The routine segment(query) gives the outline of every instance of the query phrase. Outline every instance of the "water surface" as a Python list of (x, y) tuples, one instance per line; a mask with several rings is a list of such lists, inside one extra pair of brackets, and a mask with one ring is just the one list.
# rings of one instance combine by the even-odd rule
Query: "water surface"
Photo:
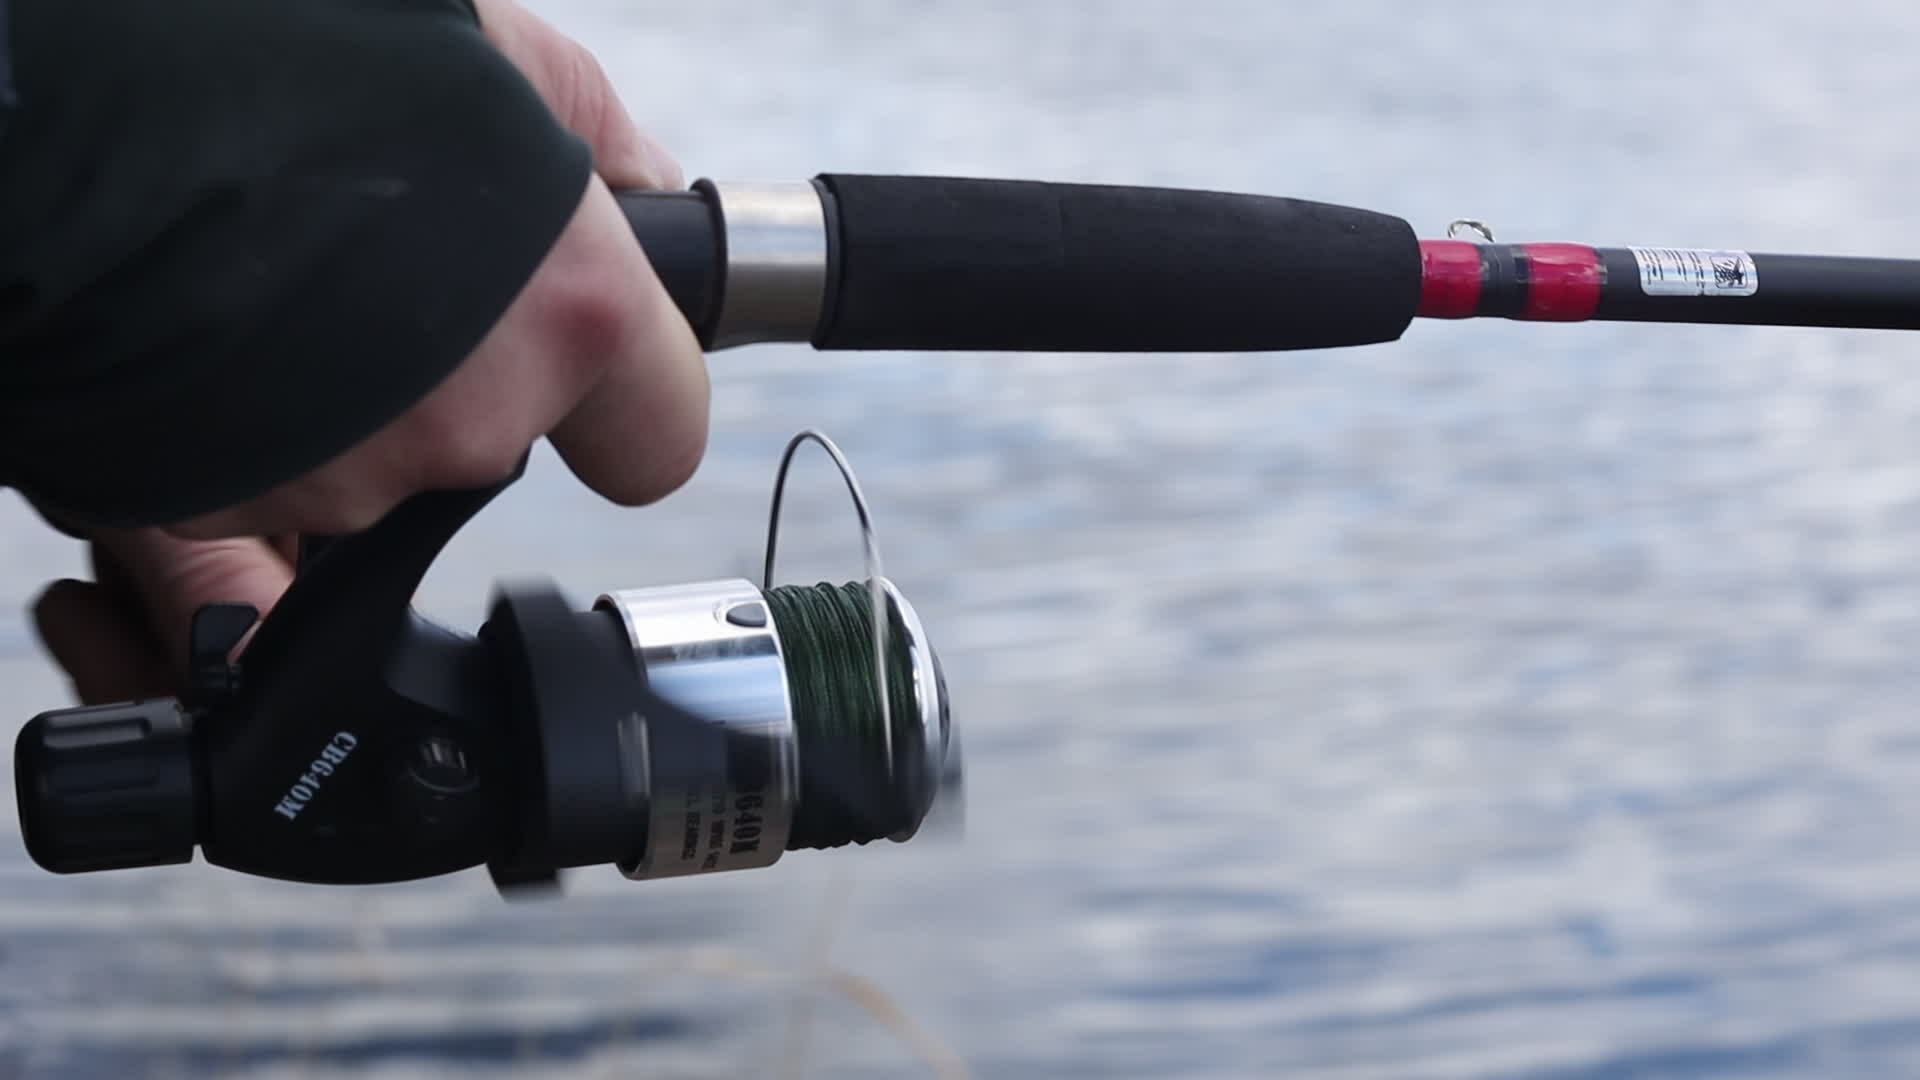
[[(550, 572), (583, 599), (605, 588), (751, 571), (773, 462), (787, 433), (817, 424), (843, 441), (876, 507), (891, 568), (940, 643), (971, 759), (967, 842), (805, 856), (731, 880), (629, 885), (610, 870), (578, 875), (564, 903), (506, 907), (478, 873), (406, 887), (323, 891), (190, 868), (57, 880), (0, 851), (0, 1073), (37, 1076), (741, 1076), (797, 1056), (812, 1076), (924, 1075), (917, 1053), (842, 995), (796, 1012), (790, 976), (830, 966), (868, 979), (983, 1077), (1879, 1077), (1920, 1071), (1920, 379), (1915, 339), (1882, 333), (1488, 323), (1416, 326), (1401, 344), (1340, 352), (1222, 357), (825, 356), (773, 346), (716, 355), (714, 447), (693, 485), (653, 510), (600, 507), (550, 459), (459, 539), (422, 594), (424, 608), (470, 627), (495, 576)], [(1397, 212), (1432, 236), (1459, 215), (1490, 219), (1502, 237), (1916, 255), (1920, 17), (1909, 4), (1523, 4), (837, 0), (834, 4), (551, 1), (540, 8), (598, 50), (634, 110), (700, 176), (771, 179), (863, 170), (1163, 183), (1301, 195)], [(853, 526), (823, 465), (798, 481), (784, 565), (796, 580), (857, 572)], [(78, 552), (8, 504), (0, 610), (17, 611), (43, 580), (77, 568)], [(63, 698), (18, 615), (0, 622), (5, 702), (20, 719)]]

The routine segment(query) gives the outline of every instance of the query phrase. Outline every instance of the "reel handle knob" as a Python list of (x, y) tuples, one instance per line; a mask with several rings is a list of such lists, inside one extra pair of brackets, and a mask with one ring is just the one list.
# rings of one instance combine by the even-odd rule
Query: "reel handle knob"
[(22, 833), (28, 853), (41, 867), (59, 874), (189, 862), (197, 839), (199, 810), (190, 717), (176, 700), (167, 698), (45, 712), (24, 726), (15, 746), (15, 781)]

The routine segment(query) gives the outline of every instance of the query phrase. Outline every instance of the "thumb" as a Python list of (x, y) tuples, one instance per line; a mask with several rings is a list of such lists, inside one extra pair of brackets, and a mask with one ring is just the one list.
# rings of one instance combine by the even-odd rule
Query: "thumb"
[(181, 670), (187, 657), (191, 622), (198, 609), (210, 603), (248, 603), (265, 616), (294, 578), (291, 565), (268, 543), (257, 537), (236, 537), (213, 540), (186, 540), (156, 528), (127, 530), (102, 530), (95, 537), (98, 561), (116, 564), (159, 644), (169, 670)]
[(664, 149), (637, 129), (597, 60), (588, 50), (512, 0), (475, 0), (485, 35), (529, 80), (563, 125), (587, 141), (594, 151), (597, 173), (613, 188), (679, 189), (685, 185), (680, 166)]
[(178, 693), (185, 667), (192, 616), (202, 605), (220, 602), (248, 603), (263, 613), (271, 609), (293, 577), (289, 562), (275, 549), (256, 537), (193, 542), (156, 529), (105, 530), (95, 536), (94, 558), (98, 583), (62, 579), (48, 587), (33, 605), (34, 624), (44, 645), (70, 677), (77, 697), (87, 705)]

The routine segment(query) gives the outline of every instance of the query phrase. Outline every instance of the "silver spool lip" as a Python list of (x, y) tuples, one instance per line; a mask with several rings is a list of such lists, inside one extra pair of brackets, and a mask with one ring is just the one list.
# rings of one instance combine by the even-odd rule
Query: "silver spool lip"
[(906, 764), (906, 776), (896, 778), (896, 783), (906, 781), (906, 792), (914, 809), (907, 825), (887, 838), (901, 843), (915, 836), (937, 796), (948, 765), (950, 714), (944, 679), (918, 613), (890, 579), (882, 577), (881, 586), (897, 612), (904, 638), (898, 644), (907, 650), (911, 663), (916, 714), (918, 754), (904, 762), (896, 761), (895, 767)]
[[(635, 856), (616, 865), (628, 878), (643, 879), (772, 865), (785, 850), (800, 789), (800, 767), (783, 644), (767, 612), (764, 593), (744, 578), (615, 590), (600, 597), (594, 608), (616, 614), (626, 632), (635, 660), (655, 693), (758, 751), (733, 747), (726, 773), (698, 777), (675, 769), (675, 762), (662, 759), (641, 713), (627, 772), (637, 772), (647, 820), (644, 845)], [(735, 768), (745, 752), (763, 781), (744, 787)], [(735, 802), (742, 795), (756, 800), (750, 808)], [(671, 780), (661, 788), (663, 763)]]

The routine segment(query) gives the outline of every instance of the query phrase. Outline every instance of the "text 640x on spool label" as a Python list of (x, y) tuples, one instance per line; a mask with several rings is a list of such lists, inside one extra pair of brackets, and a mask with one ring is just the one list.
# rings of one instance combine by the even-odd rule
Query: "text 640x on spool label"
[(1642, 291), (1648, 296), (1703, 296), (1742, 297), (1755, 295), (1758, 288), (1757, 270), (1750, 255), (1743, 251), (1636, 247), (1630, 249), (1637, 263)]

